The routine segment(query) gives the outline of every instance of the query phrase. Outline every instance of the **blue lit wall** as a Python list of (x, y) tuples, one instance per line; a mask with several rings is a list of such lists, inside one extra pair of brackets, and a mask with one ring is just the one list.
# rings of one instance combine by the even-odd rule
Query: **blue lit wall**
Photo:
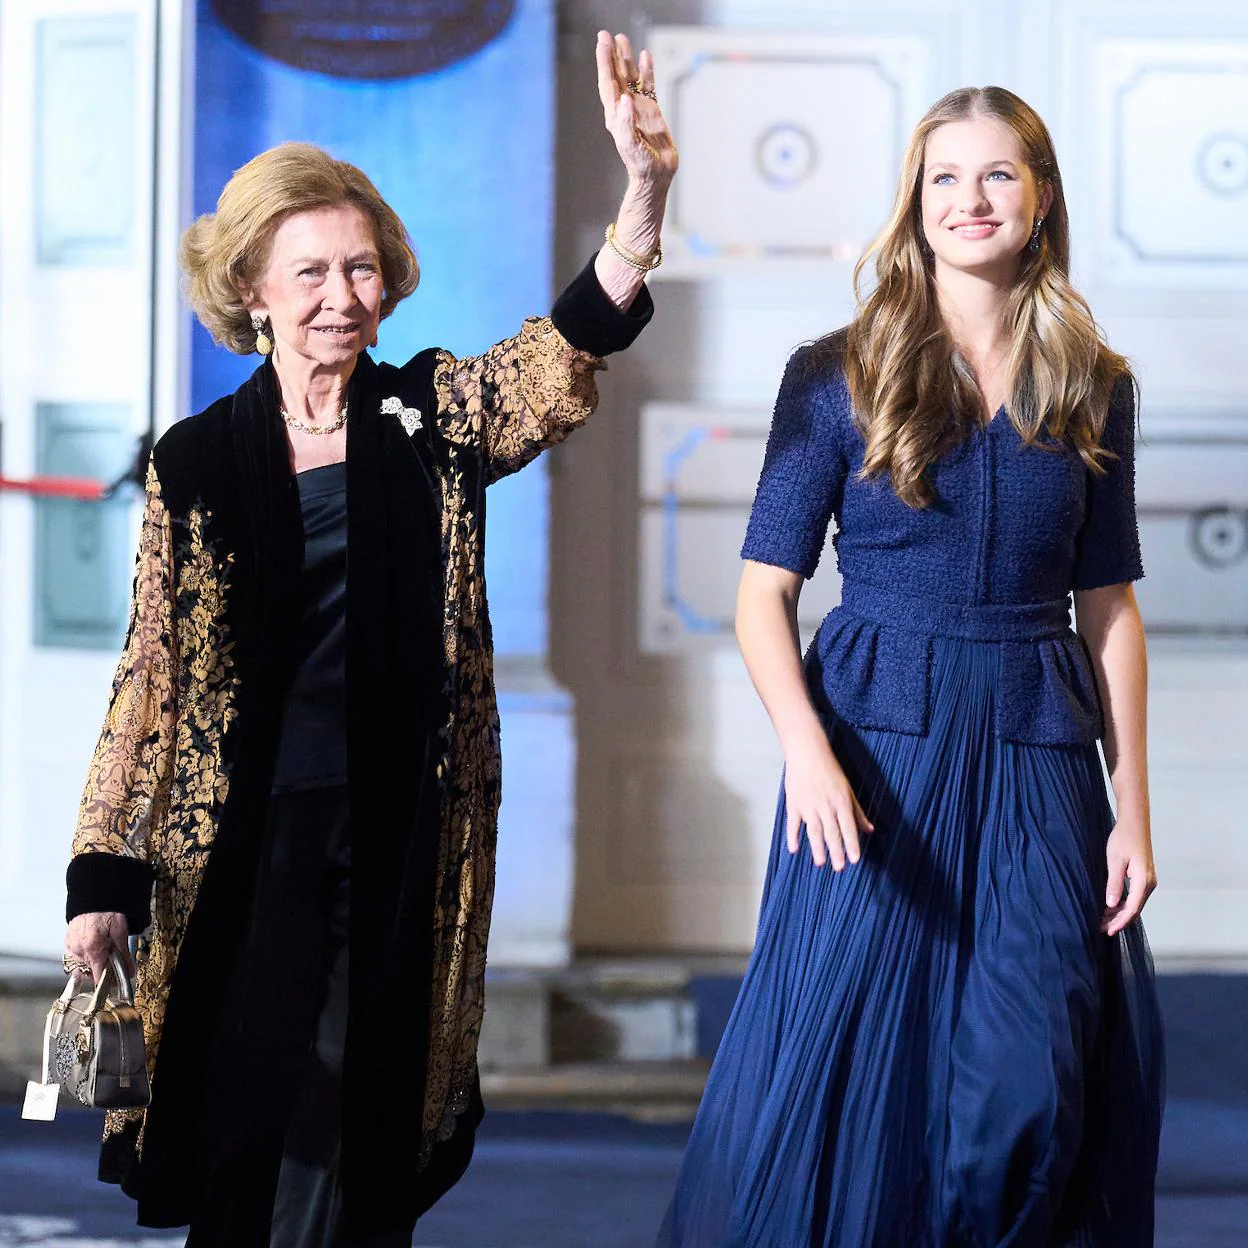
[[(405, 221), (423, 266), (420, 288), (382, 326), (376, 358), (399, 362), (428, 346), (442, 346), (462, 356), (476, 353), (517, 331), (524, 316), (545, 313), (551, 303), (552, 163), (554, 55), (553, 0), (517, 0), (513, 17), (493, 41), (454, 65), (420, 76), (387, 81), (350, 80), (293, 68), (254, 49), (220, 23), (209, 0), (197, 0), (194, 212), (210, 211), (230, 174), (261, 150), (290, 139), (315, 142), (363, 169)], [(548, 507), (545, 467), (539, 464), (491, 489), (487, 570), (497, 647), (500, 652), (540, 654), (546, 649)], [(236, 388), (257, 364), (257, 357), (239, 358), (217, 347), (197, 324), (193, 337), (191, 386), (194, 411)]]

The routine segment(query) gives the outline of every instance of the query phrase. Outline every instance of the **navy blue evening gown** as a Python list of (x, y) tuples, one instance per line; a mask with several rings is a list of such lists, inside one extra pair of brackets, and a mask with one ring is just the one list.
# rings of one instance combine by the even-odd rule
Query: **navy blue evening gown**
[(1105, 443), (1117, 456), (1099, 477), (1069, 447), (1026, 447), (1003, 412), (944, 456), (930, 474), (939, 501), (921, 512), (903, 506), (885, 482), (857, 480), (862, 450), (839, 369), (814, 365), (805, 349), (789, 361), (742, 555), (811, 576), (833, 517), (843, 601), (824, 621), (805, 661), (809, 685), (838, 757), (875, 827), (859, 863), (838, 874), (786, 849), (782, 788), (754, 953), (713, 1067), (659, 1242), (663, 1248), (1137, 1248), (1153, 1243), (1153, 1196), (1163, 1093), (1162, 1034), (1151, 961), (1139, 922), (1111, 940), (1099, 932), (1106, 882), (1105, 843), (1113, 822), (1099, 755), (1100, 705), (1087, 653), (1069, 625), (1069, 591), (1132, 581), (1141, 575), (1133, 489), (1134, 390), (1126, 377), (1115, 391)]

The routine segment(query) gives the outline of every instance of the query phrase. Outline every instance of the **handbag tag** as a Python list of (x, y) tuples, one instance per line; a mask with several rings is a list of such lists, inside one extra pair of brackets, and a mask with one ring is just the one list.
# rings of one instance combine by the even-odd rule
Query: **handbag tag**
[(28, 1082), (22, 1113), (22, 1119), (45, 1121), (53, 1121), (57, 1110), (60, 1085), (56, 1083), (41, 1083), (32, 1080)]

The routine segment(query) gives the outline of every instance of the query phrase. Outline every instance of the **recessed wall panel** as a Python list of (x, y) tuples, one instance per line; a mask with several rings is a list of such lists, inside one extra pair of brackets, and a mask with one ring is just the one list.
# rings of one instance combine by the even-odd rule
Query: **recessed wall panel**
[[(695, 651), (716, 644), (732, 644), (737, 589), (742, 567), (739, 553), (765, 451), (769, 413), (664, 403), (647, 405), (642, 414), (641, 471), (641, 600), (639, 618), (641, 649), (649, 653)], [(804, 589), (799, 604), (799, 626), (810, 635), (827, 612), (840, 600), (840, 578), (835, 567), (830, 532), (818, 573)]]
[(887, 219), (908, 132), (927, 102), (930, 54), (925, 40), (910, 35), (834, 36), (826, 34), (724, 31), (705, 28), (659, 28), (651, 33), (658, 91), (681, 150), (681, 173), (673, 188), (664, 234), (666, 264), (655, 276), (693, 275), (794, 262), (855, 260)]
[[(117, 649), (123, 639), (128, 614), (133, 558), (132, 508), (127, 494), (106, 501), (87, 502), (61, 498), (35, 499), (34, 642), (36, 646), (81, 649)], [(41, 475), (113, 480), (123, 473), (133, 452), (132, 413), (127, 403), (44, 403), (37, 406), (37, 471)]]
[(38, 23), (35, 115), (38, 130), (35, 152), (36, 237), (39, 264), (50, 266), (117, 266), (129, 264), (134, 258), (135, 205), (136, 57), (137, 20), (132, 14), (103, 17), (55, 17)]
[(1097, 161), (1100, 277), (1112, 285), (1153, 285), (1248, 290), (1248, 39), (1205, 40), (1104, 38), (1099, 42), (1094, 60), (1100, 157)]

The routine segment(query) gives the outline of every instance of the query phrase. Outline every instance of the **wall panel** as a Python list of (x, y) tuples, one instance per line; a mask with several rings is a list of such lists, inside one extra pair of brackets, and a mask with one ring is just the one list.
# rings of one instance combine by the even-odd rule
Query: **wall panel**
[[(757, 138), (778, 120), (770, 99), (751, 128), (704, 119), (676, 136), (686, 158), (676, 196), (737, 231), (733, 243), (694, 255), (684, 206), (664, 234), (670, 257), (655, 282), (656, 326), (610, 369), (601, 416), (571, 444), (555, 481), (553, 656), (582, 708), (576, 937), (583, 946), (746, 949), (752, 939), (781, 757), (730, 635), (740, 545), (776, 388), (792, 348), (845, 322), (852, 312), (850, 243), (865, 237), (856, 198), (891, 195), (891, 175), (844, 175), (823, 186), (824, 254), (795, 259), (778, 246), (786, 194), (796, 206), (813, 172), (789, 188), (758, 186), (760, 220), (745, 220), (729, 202), (742, 170), (762, 184)], [(688, 71), (698, 49), (737, 48), (748, 63), (774, 46), (836, 44), (920, 47), (927, 77), (906, 124), (945, 89), (994, 82), (1018, 91), (1039, 109), (1054, 133), (1071, 211), (1076, 277), (1113, 345), (1130, 356), (1142, 387), (1139, 494), (1147, 576), (1137, 589), (1153, 638), (1152, 742), (1155, 825), (1163, 888), (1150, 905), (1150, 934), (1161, 953), (1209, 955), (1248, 953), (1241, 856), (1216, 849), (1243, 834), (1248, 755), (1233, 724), (1248, 719), (1244, 530), (1248, 393), (1241, 364), (1248, 300), (1234, 265), (1143, 261), (1115, 240), (1114, 221), (1161, 241), (1208, 249), (1214, 230), (1188, 231), (1171, 207), (1198, 183), (1197, 156), (1224, 198), (1208, 203), (1239, 208), (1235, 143), (1206, 148), (1216, 130), (1243, 131), (1239, 97), (1226, 93), (1219, 111), (1177, 82), (1164, 124), (1137, 99), (1122, 118), (1113, 96), (1139, 65), (1243, 66), (1248, 10), (1234, 0), (1201, 0), (1179, 7), (1156, 0), (1042, 0), (1023, 6), (972, 0), (666, 2), (646, 8), (653, 26), (629, 28), (637, 43), (674, 41), (669, 69)], [(617, 16), (614, 6), (593, 1), (562, 7), (560, 241), (563, 253), (593, 241), (610, 199), (596, 188), (588, 91), (571, 52)], [(843, 107), (826, 110), (808, 129), (848, 145), (867, 132), (890, 145), (864, 94), (824, 87)], [(808, 634), (838, 593), (830, 555), (802, 596), (803, 631)], [(618, 870), (623, 853), (652, 854), (663, 868)], [(720, 178), (715, 143), (730, 149), (738, 179)], [(726, 858), (751, 879), (707, 865), (724, 837)], [(817, 209), (783, 227), (798, 247)], [(1197, 821), (1208, 843), (1190, 858), (1185, 848)], [(789, 157), (801, 169), (805, 150), (796, 140)], [(661, 98), (683, 92), (670, 75)], [(1223, 737), (1206, 752), (1211, 723)]]

